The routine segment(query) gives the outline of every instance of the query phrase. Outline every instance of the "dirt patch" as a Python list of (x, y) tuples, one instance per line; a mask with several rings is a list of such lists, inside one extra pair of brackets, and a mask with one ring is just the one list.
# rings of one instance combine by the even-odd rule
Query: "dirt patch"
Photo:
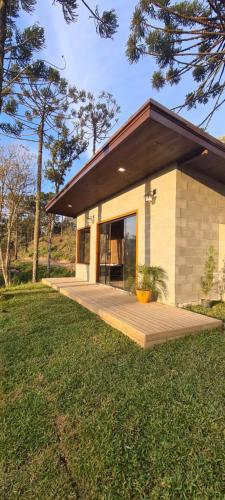
[(68, 451), (63, 440), (63, 436), (65, 429), (67, 417), (65, 415), (61, 414), (62, 415), (58, 415), (55, 419), (55, 426), (58, 445), (59, 451), (59, 460), (60, 464), (64, 469), (67, 475), (72, 487), (73, 487), (76, 499), (80, 499), (81, 497), (77, 483), (73, 476), (68, 458)]

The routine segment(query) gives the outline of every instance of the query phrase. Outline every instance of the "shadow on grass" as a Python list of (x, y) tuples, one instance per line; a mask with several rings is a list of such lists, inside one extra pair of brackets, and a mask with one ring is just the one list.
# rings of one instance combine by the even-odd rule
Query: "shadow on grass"
[(31, 288), (22, 289), (22, 290), (17, 289), (19, 290), (13, 288), (10, 292), (10, 288), (3, 292), (3, 300), (10, 300), (16, 297), (23, 297), (30, 296), (28, 297), (37, 296), (44, 296), (48, 294), (54, 294), (57, 296), (56, 290), (52, 290), (46, 287), (47, 288), (39, 288), (35, 289), (35, 288), (31, 286)]
[(225, 303), (220, 300), (214, 300), (212, 303), (211, 307), (204, 307), (201, 305), (190, 305), (184, 308), (195, 313), (215, 318), (221, 320), (225, 323)]
[(222, 305), (225, 303), (221, 300), (212, 300), (211, 303), (211, 307), (208, 309), (212, 309), (210, 308), (216, 305)]

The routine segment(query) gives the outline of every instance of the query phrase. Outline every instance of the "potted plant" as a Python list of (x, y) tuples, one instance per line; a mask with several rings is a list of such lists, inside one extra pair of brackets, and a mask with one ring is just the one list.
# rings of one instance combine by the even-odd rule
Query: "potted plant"
[(154, 298), (157, 298), (167, 294), (167, 288), (166, 284), (167, 276), (166, 272), (160, 267), (154, 266), (142, 265), (138, 266), (137, 275), (136, 292), (137, 300), (142, 303), (146, 303), (150, 301)]
[(205, 297), (201, 299), (201, 303), (203, 307), (211, 307), (212, 302), (209, 298), (209, 294), (212, 288), (214, 281), (214, 274), (216, 266), (215, 262), (214, 251), (214, 247), (210, 246), (207, 253), (207, 257), (204, 268), (204, 273), (200, 280), (201, 286), (202, 291)]

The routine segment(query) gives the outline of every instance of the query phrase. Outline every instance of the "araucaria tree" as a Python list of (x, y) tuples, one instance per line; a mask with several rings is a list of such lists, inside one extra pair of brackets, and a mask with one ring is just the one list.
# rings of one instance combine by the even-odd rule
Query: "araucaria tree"
[[(46, 164), (45, 176), (53, 185), (55, 194), (57, 194), (64, 183), (66, 174), (71, 168), (74, 161), (78, 159), (81, 154), (85, 151), (88, 145), (85, 139), (83, 130), (78, 126), (71, 132), (65, 123), (61, 123), (58, 129), (58, 133), (55, 138), (51, 136), (47, 145), (50, 155), (50, 157)], [(54, 214), (48, 214), (48, 241), (47, 264), (47, 273), (50, 274), (52, 236), (55, 218)]]
[(10, 285), (10, 266), (12, 251), (11, 245), (12, 243), (12, 236), (18, 214), (24, 201), (24, 197), (30, 192), (33, 187), (33, 180), (31, 168), (32, 164), (32, 157), (28, 151), (22, 146), (9, 146), (0, 148), (0, 262), (5, 286)]
[(79, 120), (81, 125), (85, 130), (87, 139), (92, 141), (92, 149), (93, 155), (96, 151), (97, 144), (101, 142), (107, 138), (110, 132), (115, 125), (118, 121), (118, 116), (120, 109), (116, 101), (110, 93), (103, 91), (96, 97), (90, 93), (86, 93), (86, 100), (85, 104), (81, 106), (77, 114)]
[[(95, 7), (95, 9), (92, 9), (87, 1), (81, 0), (81, 2), (87, 9), (89, 13), (89, 17), (94, 20), (96, 28), (96, 32), (103, 38), (112, 38), (116, 32), (118, 27), (118, 19), (114, 8), (107, 11), (99, 12), (98, 6)], [(77, 0), (71, 0), (71, 1), (77, 9)], [(64, 0), (57, 0), (63, 5)]]
[(185, 106), (190, 109), (199, 104), (205, 104), (212, 100), (212, 108), (205, 118), (201, 125), (207, 126), (214, 112), (225, 103), (225, 0), (188, 0), (184, 1), (158, 0), (140, 0), (134, 12), (131, 24), (131, 30), (127, 48), (127, 56), (131, 63), (137, 62), (143, 56), (154, 56), (159, 69), (154, 72), (152, 79), (153, 87), (159, 90), (166, 84), (178, 84), (187, 73), (191, 73), (195, 83), (195, 88), (186, 95), (185, 101), (179, 108)]
[[(34, 50), (38, 50), (42, 48), (44, 44), (44, 32), (42, 28), (36, 24), (21, 31), (16, 24), (16, 20), (22, 11), (29, 13), (33, 12), (38, 0), (0, 0), (0, 112), (2, 99), (5, 94), (9, 95), (18, 76), (22, 75), (24, 67), (30, 62)], [(116, 32), (118, 27), (117, 15), (114, 9), (108, 10), (100, 13), (97, 6), (94, 11), (85, 0), (80, 0), (88, 11), (89, 17), (93, 19), (95, 23), (97, 33), (102, 37), (111, 39)], [(67, 23), (73, 22), (78, 19), (78, 5), (77, 0), (53, 0), (52, 5), (60, 4), (62, 8), (64, 18)]]
[(55, 195), (57, 194), (64, 183), (66, 174), (70, 169), (74, 161), (78, 159), (81, 154), (86, 150), (88, 143), (85, 139), (83, 128), (77, 124), (73, 130), (70, 130), (66, 125), (65, 121), (61, 121), (56, 131), (56, 137), (50, 136), (46, 146), (49, 152), (50, 156), (46, 164), (45, 176), (54, 186)]
[[(37, 24), (21, 30), (18, 26), (17, 20), (22, 12), (32, 13), (36, 6), (39, 0), (0, 0), (0, 112), (1, 114), (4, 98), (12, 97), (17, 81), (25, 78), (24, 71), (31, 62), (35, 51), (39, 51), (44, 45), (44, 29)], [(112, 38), (116, 32), (118, 27), (117, 15), (114, 9), (108, 10), (100, 13), (97, 6), (94, 11), (85, 0), (81, 0), (81, 2), (87, 10), (90, 18), (94, 20), (97, 33), (104, 38)], [(78, 4), (77, 0), (49, 0), (53, 5), (61, 5), (64, 18), (67, 24), (78, 20)], [(20, 132), (18, 124), (2, 123), (0, 127), (5, 131), (16, 133)]]
[[(68, 84), (53, 67), (41, 60), (35, 61), (34, 56), (35, 52), (43, 48), (44, 44), (44, 30), (37, 24), (21, 31), (18, 26), (17, 20), (22, 11), (32, 14), (39, 0), (0, 0), (0, 112), (1, 116), (0, 131), (3, 135), (17, 135), (28, 141), (38, 142), (35, 221), (34, 226), (33, 282), (37, 281), (38, 257), (40, 226), (40, 211), (42, 176), (42, 164), (43, 148), (49, 141), (50, 136), (55, 140), (58, 129), (67, 115), (71, 103), (75, 104), (85, 96), (74, 88), (69, 89)], [(94, 20), (97, 33), (104, 38), (113, 38), (118, 26), (117, 17), (114, 8), (100, 13), (97, 7), (93, 10), (87, 1), (81, 0), (81, 4), (87, 9), (90, 18)], [(57, 153), (59, 157), (64, 155), (64, 167), (66, 168), (81, 151), (86, 143), (84, 137), (78, 136), (71, 126), (63, 140), (62, 152)], [(77, 0), (50, 0), (53, 6), (57, 4), (61, 5), (64, 18), (67, 23), (77, 21), (79, 12)], [(111, 122), (114, 116), (114, 111), (111, 111)], [(57, 140), (54, 145), (55, 151), (58, 147)], [(108, 126), (105, 117), (105, 131)], [(110, 101), (110, 94), (106, 100)], [(110, 114), (108, 109), (108, 120)], [(6, 117), (10, 118), (7, 122)]]
[[(35, 0), (0, 0), (0, 112), (1, 114), (4, 98), (12, 97), (18, 78), (23, 80), (25, 68), (30, 64), (34, 53), (39, 50), (44, 46), (44, 30), (37, 23), (22, 30), (19, 29), (16, 23), (20, 10), (23, 10), (29, 13), (33, 11), (35, 4)], [(1, 124), (2, 129), (13, 131), (12, 125)], [(14, 131), (18, 130), (14, 125)]]
[(40, 227), (40, 209), (42, 178), (42, 159), (44, 146), (49, 140), (49, 136), (52, 135), (66, 115), (68, 111), (70, 101), (77, 102), (82, 94), (78, 92), (76, 88), (68, 88), (68, 84), (66, 80), (62, 79), (59, 72), (38, 60), (32, 67), (27, 69), (26, 76), (26, 84), (20, 83), (20, 88), (17, 93), (17, 99), (14, 103), (9, 102), (6, 106), (8, 114), (12, 113), (12, 116), (18, 120), (23, 130), (23, 138), (26, 140), (32, 140), (38, 143), (36, 189), (36, 204), (34, 230), (33, 274), (32, 275), (33, 282), (37, 281), (38, 258)]

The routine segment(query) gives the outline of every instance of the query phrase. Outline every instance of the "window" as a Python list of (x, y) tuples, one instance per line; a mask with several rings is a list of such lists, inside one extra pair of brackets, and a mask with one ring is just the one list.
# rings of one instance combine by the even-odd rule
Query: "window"
[(77, 262), (80, 263), (85, 264), (89, 264), (90, 262), (90, 228), (88, 227), (78, 231), (78, 255)]

